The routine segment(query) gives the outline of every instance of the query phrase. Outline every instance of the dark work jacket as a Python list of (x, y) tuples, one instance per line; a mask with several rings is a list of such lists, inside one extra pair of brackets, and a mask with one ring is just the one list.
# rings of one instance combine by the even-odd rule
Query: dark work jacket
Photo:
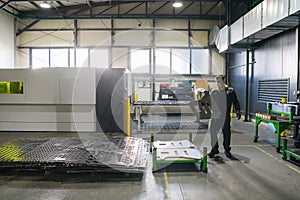
[(212, 109), (213, 113), (212, 118), (220, 118), (225, 115), (225, 116), (227, 120), (230, 119), (231, 106), (233, 105), (235, 109), (236, 112), (240, 112), (240, 105), (237, 98), (235, 91), (232, 87), (225, 86), (225, 89), (223, 90), (216, 89), (211, 92)]

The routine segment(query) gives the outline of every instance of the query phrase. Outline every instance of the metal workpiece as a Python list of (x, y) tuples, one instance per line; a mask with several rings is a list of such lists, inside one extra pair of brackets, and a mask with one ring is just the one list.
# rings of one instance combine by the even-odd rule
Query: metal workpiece
[[(187, 123), (186, 129), (192, 129), (197, 130), (203, 124), (203, 120), (207, 120), (211, 118), (211, 99), (209, 93), (205, 93), (200, 100), (192, 101), (163, 100), (155, 101), (137, 101), (133, 102), (132, 111), (134, 120), (137, 121), (137, 127), (138, 131), (143, 131), (149, 127), (149, 126), (162, 129), (167, 127), (173, 129), (178, 129), (178, 126), (181, 130)], [(142, 116), (145, 115), (162, 115), (175, 114), (191, 114), (196, 117), (195, 121), (196, 123), (191, 122), (169, 123), (165, 123), (161, 128), (161, 123), (157, 126), (155, 122), (152, 122), (148, 124), (143, 123)], [(142, 127), (146, 125), (148, 127)], [(205, 125), (204, 128), (208, 128)], [(151, 130), (154, 131), (156, 130)]]
[(185, 121), (179, 122), (168, 121), (164, 122), (146, 122), (142, 123), (138, 130), (139, 131), (145, 133), (156, 133), (160, 134), (167, 133), (173, 133), (171, 134), (178, 133), (184, 133), (188, 132), (195, 133), (206, 133), (208, 128), (208, 120), (201, 122), (183, 122)]
[(70, 170), (82, 169), (102, 171), (112, 171), (110, 172), (121, 171), (139, 173), (143, 172), (146, 166), (149, 147), (147, 142), (142, 139), (121, 136), (107, 137), (97, 137), (78, 138), (51, 138), (40, 140), (33, 139), (17, 140), (13, 140), (5, 143), (0, 146), (0, 169), (12, 168), (25, 169), (50, 169)]
[(152, 162), (153, 160), (152, 168), (152, 172), (155, 172), (160, 169), (172, 164), (177, 163), (187, 163), (200, 164), (199, 171), (201, 171), (205, 173), (207, 172), (207, 148), (203, 146), (203, 150), (201, 152), (191, 141), (187, 140), (181, 140), (179, 141), (159, 141), (153, 142), (151, 146), (152, 150)]
[(182, 140), (180, 141), (157, 141), (153, 143), (153, 147), (161, 149), (174, 149), (191, 148), (195, 148), (195, 145), (189, 141), (187, 140)]
[(137, 101), (133, 102), (133, 105), (144, 105), (142, 106), (149, 105), (187, 105), (191, 102), (189, 101), (185, 101), (169, 100), (160, 100), (156, 101)]

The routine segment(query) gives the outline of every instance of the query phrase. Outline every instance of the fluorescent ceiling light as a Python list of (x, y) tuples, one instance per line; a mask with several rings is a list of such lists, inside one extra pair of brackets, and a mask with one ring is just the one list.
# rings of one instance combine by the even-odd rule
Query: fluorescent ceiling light
[(44, 2), (39, 5), (41, 8), (46, 8), (47, 9), (51, 7), (50, 4), (46, 3), (48, 2)]
[(172, 7), (179, 8), (183, 6), (182, 2), (175, 2), (171, 5), (174, 6)]

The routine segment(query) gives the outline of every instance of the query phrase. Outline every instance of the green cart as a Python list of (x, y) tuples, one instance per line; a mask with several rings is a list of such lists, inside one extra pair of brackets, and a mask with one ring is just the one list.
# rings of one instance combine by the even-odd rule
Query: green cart
[(201, 153), (200, 151), (192, 142), (192, 135), (190, 132), (189, 142), (188, 140), (178, 141), (161, 141), (161, 144), (154, 142), (154, 135), (152, 134), (150, 143), (152, 151), (152, 157), (153, 163), (152, 172), (154, 172), (158, 171), (158, 165), (162, 164), (167, 165), (177, 163), (192, 163), (196, 164), (199, 163), (200, 165), (200, 171), (207, 173), (207, 147), (203, 147), (203, 151)]
[(275, 110), (272, 110), (272, 105), (273, 104), (269, 103), (268, 104), (267, 114), (271, 114), (271, 113), (289, 116), (289, 119), (275, 119), (277, 120), (266, 119), (262, 117), (258, 116), (256, 116), (256, 121), (255, 126), (254, 137), (253, 141), (256, 142), (257, 142), (259, 137), (258, 134), (258, 127), (261, 122), (272, 123), (274, 126), (276, 130), (276, 150), (279, 154), (280, 153), (281, 147), (281, 132), (282, 132), (291, 125), (294, 125), (299, 126), (300, 122), (298, 121), (294, 121), (295, 111), (295, 107), (291, 106), (290, 108), (290, 112), (283, 112)]

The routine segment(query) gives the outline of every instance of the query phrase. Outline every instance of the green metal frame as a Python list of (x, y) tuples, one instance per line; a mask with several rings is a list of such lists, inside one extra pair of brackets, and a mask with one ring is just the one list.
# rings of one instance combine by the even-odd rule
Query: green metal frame
[(291, 157), (295, 158), (298, 161), (300, 161), (300, 155), (297, 154), (287, 149), (287, 139), (285, 139), (283, 140), (282, 155), (282, 159), (285, 160), (291, 160)]
[(272, 110), (272, 105), (273, 104), (269, 103), (268, 104), (267, 114), (275, 113), (276, 114), (280, 114), (289, 115), (289, 119), (288, 121), (270, 120), (262, 118), (258, 116), (256, 116), (256, 121), (255, 126), (254, 137), (253, 141), (256, 142), (257, 142), (259, 137), (258, 134), (258, 127), (261, 122), (272, 123), (274, 126), (276, 130), (276, 150), (279, 154), (280, 153), (281, 145), (281, 132), (283, 131), (291, 125), (299, 125), (300, 123), (293, 120), (293, 118), (295, 114), (295, 109), (294, 107), (290, 107), (290, 111), (289, 113), (285, 112), (281, 112), (274, 110)]
[[(152, 151), (152, 159), (153, 163), (152, 168), (152, 172), (156, 172), (158, 169), (158, 164), (164, 164), (181, 163), (200, 163), (200, 171), (207, 173), (208, 170), (207, 165), (207, 147), (203, 147), (203, 157), (200, 159), (196, 159), (178, 160), (158, 160), (157, 157), (157, 148), (153, 148), (152, 150), (154, 139), (154, 135), (152, 134), (151, 136), (150, 143)], [(192, 135), (190, 132), (189, 137), (190, 142), (192, 142)]]

